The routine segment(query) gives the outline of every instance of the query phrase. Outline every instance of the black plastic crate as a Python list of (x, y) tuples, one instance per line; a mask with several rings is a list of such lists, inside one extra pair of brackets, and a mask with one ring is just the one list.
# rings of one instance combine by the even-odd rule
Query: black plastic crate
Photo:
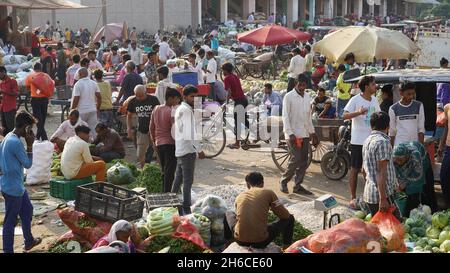
[(175, 207), (179, 209), (182, 207), (181, 201), (175, 193), (164, 193), (162, 194), (150, 194), (146, 195), (146, 202), (147, 210), (150, 211), (157, 208), (162, 207)]
[(82, 212), (99, 219), (113, 222), (121, 220), (133, 221), (142, 218), (144, 205), (145, 201), (144, 197), (133, 191), (108, 183), (92, 183), (77, 187), (75, 209), (78, 211)]

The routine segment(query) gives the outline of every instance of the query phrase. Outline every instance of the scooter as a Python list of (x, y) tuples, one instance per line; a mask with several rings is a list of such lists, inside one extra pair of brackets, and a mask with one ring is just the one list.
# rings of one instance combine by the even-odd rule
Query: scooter
[(321, 169), (324, 175), (331, 180), (339, 180), (345, 177), (349, 171), (350, 161), (350, 154), (351, 128), (351, 120), (344, 121), (344, 125), (339, 128), (339, 134), (338, 132), (339, 141), (337, 145), (331, 151), (327, 153), (322, 157), (321, 164)]

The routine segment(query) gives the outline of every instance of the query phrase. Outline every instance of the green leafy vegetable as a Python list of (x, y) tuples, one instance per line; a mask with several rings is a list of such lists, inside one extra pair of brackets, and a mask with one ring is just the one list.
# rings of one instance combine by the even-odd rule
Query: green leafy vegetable
[[(294, 228), (293, 238), (293, 242), (303, 239), (314, 233), (309, 230), (305, 228), (297, 221), (295, 221)], [(271, 212), (269, 212), (268, 221), (269, 224), (273, 223), (279, 220), (277, 216)], [(280, 234), (274, 241), (277, 245), (282, 246), (283, 244), (282, 236)]]
[(95, 222), (88, 219), (84, 217), (80, 218), (77, 222), (76, 225), (81, 228), (87, 228), (91, 227), (92, 228), (97, 226), (97, 224)]
[(136, 180), (136, 182), (132, 183), (127, 188), (132, 189), (138, 187), (142, 187), (146, 188), (148, 193), (162, 193), (162, 174), (161, 170), (158, 165), (152, 164), (146, 164), (140, 175)]
[(202, 248), (191, 242), (182, 238), (175, 238), (171, 236), (155, 236), (151, 241), (147, 247), (146, 250), (147, 253), (155, 253), (167, 247), (170, 247), (167, 253), (203, 253), (204, 251)]

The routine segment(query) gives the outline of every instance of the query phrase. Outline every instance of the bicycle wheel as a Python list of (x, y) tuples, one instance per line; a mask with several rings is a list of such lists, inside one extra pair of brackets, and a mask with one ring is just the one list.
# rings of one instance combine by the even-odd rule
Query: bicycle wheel
[(222, 153), (225, 148), (226, 144), (226, 134), (225, 129), (221, 125), (221, 121), (214, 120), (209, 120), (204, 123), (203, 128), (205, 128), (203, 131), (202, 139), (201, 143), (206, 157), (210, 159), (216, 157)]
[(312, 162), (316, 163), (320, 163), (322, 159), (323, 155), (327, 153), (333, 149), (333, 144), (332, 144), (328, 142), (320, 142), (320, 143), (317, 148), (313, 147), (312, 148)]

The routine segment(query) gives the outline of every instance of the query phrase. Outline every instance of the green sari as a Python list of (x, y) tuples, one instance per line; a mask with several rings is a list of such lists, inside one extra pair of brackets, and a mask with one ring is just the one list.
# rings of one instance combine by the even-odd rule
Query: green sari
[(400, 183), (406, 183), (406, 194), (410, 195), (424, 192), (423, 191), (423, 187), (426, 182), (426, 173), (431, 167), (431, 162), (427, 152), (424, 146), (419, 142), (415, 141), (400, 144), (394, 148), (393, 157), (407, 157), (408, 159), (406, 163), (402, 166), (394, 164), (396, 172), (396, 176)]

